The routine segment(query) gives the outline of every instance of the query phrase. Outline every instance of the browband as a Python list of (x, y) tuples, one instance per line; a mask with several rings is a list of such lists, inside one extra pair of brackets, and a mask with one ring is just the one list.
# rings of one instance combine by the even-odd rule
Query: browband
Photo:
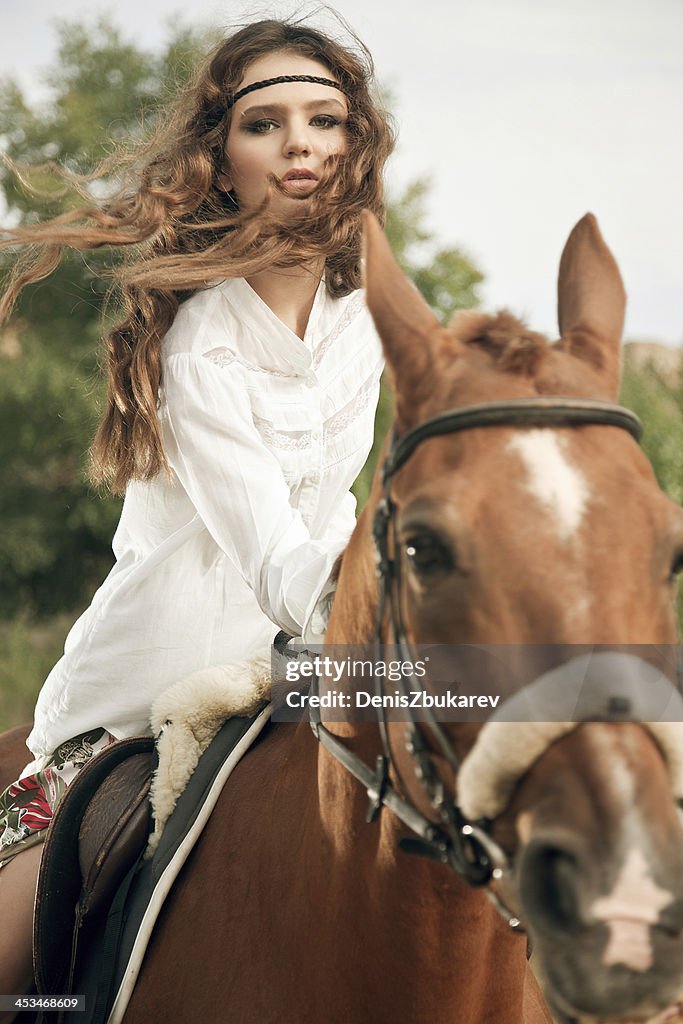
[(638, 442), (642, 432), (642, 424), (636, 415), (629, 410), (604, 400), (536, 396), (467, 406), (440, 414), (420, 424), (398, 439), (393, 435), (391, 447), (382, 471), (382, 479), (385, 486), (393, 474), (405, 463), (419, 445), (428, 438), (475, 428), (498, 426), (520, 426), (524, 427), (543, 426), (609, 425), (625, 429)]
[(342, 92), (344, 91), (338, 82), (327, 78), (309, 75), (283, 75), (253, 83), (240, 90), (231, 97), (227, 103), (227, 109), (229, 109), (242, 97), (256, 90), (268, 87), (272, 85), (293, 82), (304, 82), (318, 84), (328, 86), (336, 89)]

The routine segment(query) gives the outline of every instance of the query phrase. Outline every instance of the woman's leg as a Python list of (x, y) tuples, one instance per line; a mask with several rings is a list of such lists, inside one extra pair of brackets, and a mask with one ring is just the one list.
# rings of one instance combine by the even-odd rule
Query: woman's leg
[[(38, 873), (43, 844), (41, 843), (20, 853), (0, 870), (0, 917), (3, 923), (0, 933), (0, 993), (4, 995), (23, 995), (31, 989), (33, 984), (32, 949), (32, 930), (33, 912)], [(7, 1024), (14, 1019), (14, 1011), (0, 1012), (0, 1024)]]

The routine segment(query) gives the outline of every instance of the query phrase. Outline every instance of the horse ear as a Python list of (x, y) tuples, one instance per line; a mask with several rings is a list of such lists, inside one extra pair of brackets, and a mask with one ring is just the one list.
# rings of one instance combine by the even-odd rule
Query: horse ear
[(409, 409), (415, 406), (418, 396), (416, 390), (419, 384), (422, 390), (429, 377), (437, 340), (442, 330), (440, 323), (416, 288), (404, 274), (395, 259), (383, 230), (373, 214), (366, 210), (363, 214), (366, 300), (378, 331), (393, 378), (398, 421), (409, 420)]
[(595, 217), (589, 213), (578, 222), (570, 234), (561, 258), (558, 282), (558, 316), (562, 348), (589, 363), (602, 374), (611, 397), (616, 397), (619, 387), (620, 365), (620, 343), (624, 320), (626, 296), (617, 263), (602, 237)]

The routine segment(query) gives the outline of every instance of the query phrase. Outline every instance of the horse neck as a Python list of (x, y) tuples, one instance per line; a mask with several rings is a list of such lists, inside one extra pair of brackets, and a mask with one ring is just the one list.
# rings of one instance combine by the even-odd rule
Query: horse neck
[[(409, 832), (386, 807), (377, 821), (366, 823), (368, 799), (363, 786), (320, 745), (317, 752), (315, 815), (322, 833), (320, 843), (311, 846), (312, 858), (305, 872), (312, 879), (324, 874), (326, 912), (335, 918), (335, 940), (344, 952), (347, 972), (372, 1005), (381, 1002), (385, 1012), (382, 1021), (429, 1020), (443, 1024), (470, 1024), (475, 1020), (504, 1020), (510, 1024), (549, 1019), (545, 1016), (527, 1016), (524, 1007), (534, 983), (527, 970), (525, 937), (513, 935), (480, 890), (471, 889), (448, 868), (400, 850), (398, 840)], [(381, 743), (375, 726), (348, 723), (333, 729), (367, 765), (374, 765)], [(330, 853), (321, 858), (321, 849)]]

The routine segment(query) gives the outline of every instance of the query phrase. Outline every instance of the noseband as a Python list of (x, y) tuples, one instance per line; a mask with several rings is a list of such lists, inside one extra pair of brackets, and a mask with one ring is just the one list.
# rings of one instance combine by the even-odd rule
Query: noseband
[[(416, 834), (399, 842), (404, 850), (425, 855), (453, 868), (470, 886), (485, 886), (501, 878), (510, 865), (506, 852), (492, 839), (490, 819), (468, 820), (447, 790), (433, 761), (435, 748), (457, 774), (462, 764), (447, 734), (430, 710), (425, 724), (435, 747), (429, 745), (410, 711), (406, 748), (413, 760), (415, 770), (438, 824), (426, 817), (394, 788), (388, 776), (391, 764), (400, 783), (400, 774), (392, 755), (383, 704), (380, 699), (380, 731), (385, 754), (379, 757), (374, 772), (321, 723), (319, 710), (311, 708), (311, 726), (320, 743), (364, 785), (370, 800), (367, 821), (375, 820), (385, 805)], [(610, 426), (625, 430), (639, 443), (642, 430), (640, 421), (631, 411), (611, 402), (573, 398), (535, 397), (473, 405), (446, 412), (418, 425), (398, 439), (394, 434), (381, 473), (383, 495), (376, 510), (373, 526), (379, 584), (379, 597), (374, 639), (379, 657), (384, 620), (388, 611), (391, 630), (401, 663), (413, 661), (400, 601), (400, 560), (395, 539), (395, 505), (391, 497), (392, 478), (426, 439), (467, 430), (503, 426), (526, 427), (571, 427), (587, 425)], [(519, 919), (505, 907), (491, 887), (486, 891), (511, 928), (522, 931)], [(415, 678), (403, 676), (398, 684), (406, 695), (414, 691)], [(381, 698), (383, 678), (375, 680)]]

